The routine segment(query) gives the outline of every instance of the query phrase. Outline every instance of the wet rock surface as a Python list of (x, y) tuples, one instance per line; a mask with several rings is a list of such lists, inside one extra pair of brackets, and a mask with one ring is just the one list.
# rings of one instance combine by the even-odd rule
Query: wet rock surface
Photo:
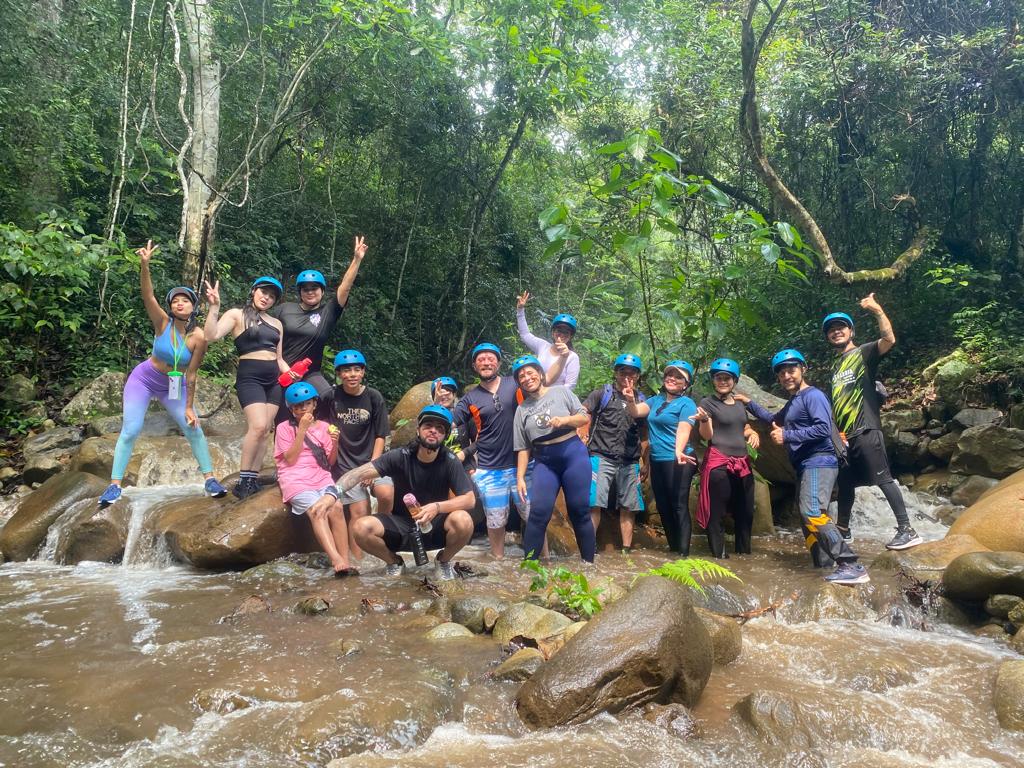
[(1019, 471), (1006, 478), (960, 515), (949, 529), (949, 535), (962, 534), (973, 536), (979, 543), (993, 550), (1024, 552), (1024, 525), (1021, 520), (1024, 503), (1020, 500), (1024, 493), (1024, 471)]
[(718, 614), (699, 607), (694, 609), (708, 631), (712, 644), (715, 664), (722, 665), (727, 664), (737, 659), (742, 652), (742, 631), (736, 619)]
[(474, 637), (474, 633), (461, 624), (450, 622), (446, 622), (437, 625), (425, 633), (425, 638), (430, 641), (438, 641)]
[(501, 681), (524, 682), (539, 670), (544, 663), (544, 654), (536, 648), (527, 647), (519, 650), (504, 661), (491, 673), (491, 679)]
[(550, 636), (567, 627), (573, 622), (561, 613), (529, 603), (522, 602), (510, 605), (498, 617), (493, 629), (493, 637), (499, 643), (506, 646), (513, 637), (522, 637), (535, 640)]
[(56, 543), (53, 558), (55, 563), (72, 565), (85, 561), (120, 563), (123, 557), (132, 513), (132, 503), (127, 497), (123, 497), (106, 509), (98, 509), (92, 498), (85, 499), (73, 505), (60, 520), (61, 530)]
[(943, 582), (947, 596), (953, 599), (978, 602), (986, 600), (990, 595), (999, 594), (1012, 595), (1024, 597), (1024, 553), (1016, 552), (980, 552), (961, 555), (948, 566), (943, 577)]
[(965, 429), (961, 434), (950, 463), (951, 468), (955, 471), (970, 475), (979, 475), (1000, 479), (1008, 476), (1024, 468), (1024, 430), (1003, 427), (993, 424), (986, 424)]
[(0, 551), (7, 560), (27, 560), (35, 554), (45, 539), (50, 526), (75, 503), (88, 498), (97, 499), (106, 487), (108, 482), (91, 474), (79, 472), (64, 472), (49, 479), (36, 490), (21, 500), (16, 511), (0, 532)]
[(993, 702), (1000, 725), (1007, 730), (1024, 731), (1024, 660), (1003, 662), (1000, 666), (997, 675), (994, 692)]
[(618, 712), (651, 702), (695, 704), (710, 676), (714, 653), (710, 636), (691, 605), (683, 588), (660, 577), (647, 577), (640, 580), (630, 594), (610, 606), (595, 617), (521, 688), (516, 698), (517, 713), (529, 728), (538, 728), (584, 722), (600, 712)]

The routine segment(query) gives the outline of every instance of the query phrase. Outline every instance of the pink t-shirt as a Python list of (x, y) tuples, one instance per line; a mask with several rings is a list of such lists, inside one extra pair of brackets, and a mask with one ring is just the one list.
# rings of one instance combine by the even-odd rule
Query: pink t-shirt
[[(294, 464), (288, 465), (284, 459), (284, 454), (292, 445), (296, 437), (297, 427), (288, 421), (279, 425), (276, 429), (274, 458), (277, 466), (278, 483), (281, 489), (283, 500), (287, 502), (296, 495), (305, 491), (320, 490), (334, 483), (331, 473), (319, 466), (309, 446), (304, 444)], [(324, 452), (329, 455), (332, 447), (332, 442), (325, 422), (318, 420), (306, 431), (306, 438), (323, 448)]]

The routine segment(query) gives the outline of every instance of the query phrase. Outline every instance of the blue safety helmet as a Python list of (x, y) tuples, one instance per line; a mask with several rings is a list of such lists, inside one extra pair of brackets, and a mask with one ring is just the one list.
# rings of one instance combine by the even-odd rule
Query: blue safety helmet
[(334, 368), (350, 365), (360, 365), (367, 368), (366, 360), (364, 356), (360, 351), (352, 349), (339, 351), (334, 359)]
[(500, 348), (496, 344), (484, 342), (476, 345), (471, 352), (471, 361), (475, 362), (478, 355), (483, 352), (491, 352), (495, 354), (500, 362), (502, 358), (502, 353)]
[(827, 315), (822, 322), (822, 332), (825, 333), (829, 324), (836, 321), (841, 322), (846, 325), (852, 330), (854, 329), (854, 322), (851, 316), (846, 313), (840, 312), (835, 312)]
[(709, 369), (709, 376), (712, 377), (717, 373), (724, 372), (732, 375), (737, 381), (740, 376), (740, 366), (736, 361), (726, 358), (720, 358), (713, 361)]
[(283, 296), (284, 292), (283, 286), (281, 282), (272, 276), (262, 276), (254, 280), (251, 286), (251, 291), (254, 291), (256, 288), (264, 286), (270, 286), (277, 290), (277, 298), (279, 299)]
[(318, 394), (315, 388), (306, 382), (297, 382), (290, 385), (285, 392), (285, 400), (287, 405), (290, 406), (318, 398)]
[(432, 398), (436, 396), (437, 390), (440, 387), (445, 387), (457, 392), (458, 387), (457, 382), (451, 377), (445, 376), (441, 376), (432, 381), (430, 390)]
[(613, 370), (623, 366), (628, 366), (636, 368), (638, 371), (642, 372), (642, 362), (640, 357), (631, 353), (623, 353), (616, 357), (613, 364)]
[(663, 373), (668, 371), (668, 369), (673, 368), (685, 373), (687, 374), (688, 382), (692, 382), (695, 373), (694, 368), (688, 361), (680, 360), (674, 360), (669, 362), (664, 366)]
[(194, 307), (198, 307), (199, 302), (199, 298), (196, 292), (191, 288), (187, 286), (178, 286), (171, 289), (167, 292), (165, 302), (169, 307), (173, 299), (173, 298), (179, 295), (184, 295), (193, 303)]
[(802, 353), (794, 349), (787, 348), (776, 353), (771, 360), (771, 365), (773, 372), (776, 372), (780, 366), (797, 363), (806, 367), (806, 361)]
[(450, 432), (453, 422), (453, 418), (451, 412), (443, 406), (432, 404), (424, 407), (420, 412), (417, 418), (417, 426), (419, 427), (425, 419), (430, 418), (444, 422), (446, 426), (446, 432)]
[(316, 270), (305, 270), (300, 272), (296, 278), (296, 287), (300, 287), (302, 284), (309, 283), (313, 283), (318, 284), (325, 289), (327, 288), (327, 283), (322, 273)]
[(518, 373), (523, 367), (532, 366), (538, 369), (543, 377), (544, 370), (538, 358), (533, 355), (529, 354), (518, 357), (513, 361), (511, 370), (513, 378), (517, 378)]
[(553, 328), (556, 325), (561, 324), (569, 326), (573, 334), (577, 331), (578, 323), (575, 317), (570, 314), (564, 313), (560, 313), (553, 318), (551, 324)]

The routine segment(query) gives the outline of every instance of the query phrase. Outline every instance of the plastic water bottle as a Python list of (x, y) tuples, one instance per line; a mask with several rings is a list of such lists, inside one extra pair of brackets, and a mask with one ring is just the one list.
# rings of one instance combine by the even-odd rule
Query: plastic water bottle
[[(422, 537), (420, 525), (416, 524), (412, 530), (412, 544), (414, 560), (417, 566), (422, 566), (428, 564), (428, 559), (424, 543)], [(418, 511), (420, 505), (413, 494), (407, 494), (403, 497), (403, 501), (411, 514), (414, 509)]]
[[(416, 514), (418, 514), (420, 509), (420, 505), (416, 498), (413, 494), (409, 493), (403, 497), (403, 501), (412, 515), (415, 508)], [(432, 529), (432, 523), (428, 521), (421, 523), (416, 523), (422, 533), (429, 533)]]

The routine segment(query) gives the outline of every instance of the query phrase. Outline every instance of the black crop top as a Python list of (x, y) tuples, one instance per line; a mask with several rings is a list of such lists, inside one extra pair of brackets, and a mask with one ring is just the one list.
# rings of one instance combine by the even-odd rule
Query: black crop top
[(245, 330), (234, 339), (235, 346), (240, 356), (259, 351), (270, 351), (276, 353), (281, 334), (277, 328), (261, 320)]

